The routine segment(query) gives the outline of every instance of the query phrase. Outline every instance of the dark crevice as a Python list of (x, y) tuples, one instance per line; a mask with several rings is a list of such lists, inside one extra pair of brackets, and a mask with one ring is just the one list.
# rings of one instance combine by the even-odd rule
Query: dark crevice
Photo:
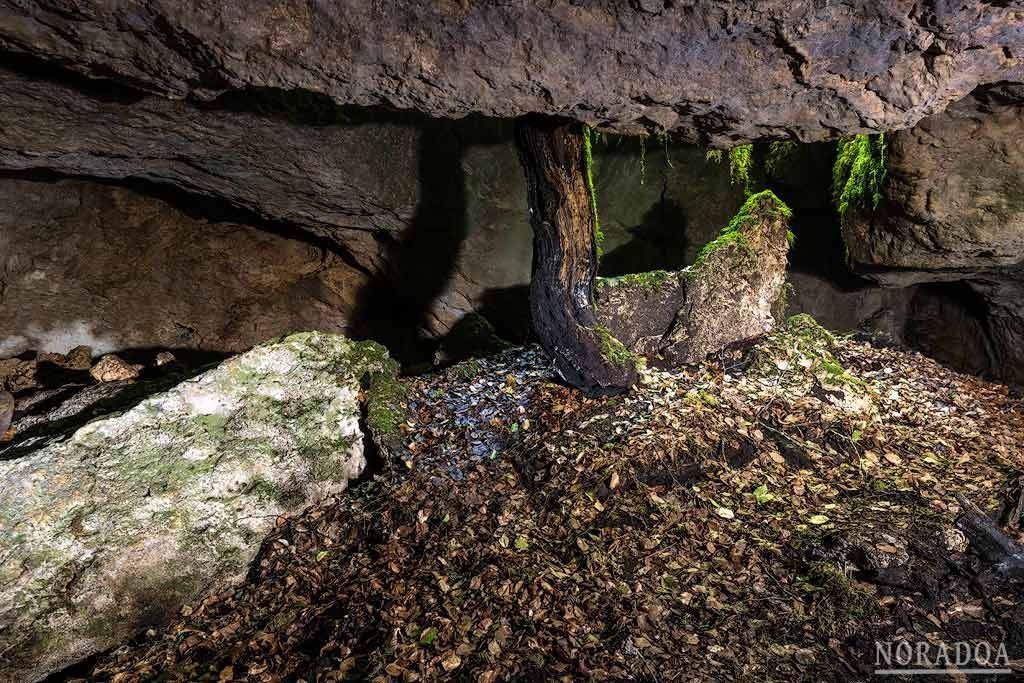
[(126, 105), (134, 104), (150, 95), (141, 90), (125, 85), (122, 77), (118, 75), (119, 80), (91, 77), (60, 64), (26, 54), (6, 51), (0, 51), (0, 66), (26, 78), (49, 81), (63, 86), (72, 88), (98, 101)]

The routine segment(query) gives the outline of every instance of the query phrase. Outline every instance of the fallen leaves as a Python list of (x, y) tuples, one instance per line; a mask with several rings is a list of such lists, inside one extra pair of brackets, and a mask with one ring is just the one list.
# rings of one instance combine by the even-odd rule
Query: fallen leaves
[[(958, 375), (918, 356), (841, 339), (826, 342), (832, 363), (841, 364), (842, 374), (823, 373), (818, 343), (810, 347), (782, 331), (741, 353), (669, 373), (648, 369), (644, 384), (623, 397), (594, 400), (554, 383), (547, 363), (535, 349), (515, 350), (477, 362), (474, 373), (455, 368), (407, 381), (413, 415), (402, 429), (407, 451), (377, 478), (278, 526), (248, 584), (184, 610), (178, 621), (134, 648), (106, 657), (97, 671), (124, 681), (159, 677), (182, 680), (247, 675), (250, 680), (581, 680), (688, 680), (695, 671), (713, 671), (718, 680), (843, 680), (857, 664), (838, 633), (859, 628), (855, 618), (835, 606), (851, 597), (812, 573), (804, 556), (824, 539), (841, 542), (877, 525), (905, 529), (922, 517), (946, 526), (955, 512), (954, 489), (985, 504), (1022, 465), (1023, 407), (1004, 387)], [(919, 620), (933, 630), (958, 618), (984, 619), (984, 604), (961, 600)], [(906, 553), (896, 541), (871, 535), (870, 548), (886, 562), (901, 562)], [(920, 607), (904, 595), (876, 595), (878, 609), (903, 615)], [(966, 539), (949, 532), (935, 536), (944, 547), (964, 551)]]

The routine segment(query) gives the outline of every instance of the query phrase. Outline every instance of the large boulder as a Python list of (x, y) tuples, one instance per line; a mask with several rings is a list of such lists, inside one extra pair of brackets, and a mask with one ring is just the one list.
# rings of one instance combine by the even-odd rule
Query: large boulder
[(791, 235), (788, 230), (790, 211), (770, 190), (751, 196), (717, 239), (706, 245), (693, 265), (681, 271), (644, 273), (599, 281), (594, 296), (602, 326), (631, 352), (644, 356), (655, 365), (666, 366), (697, 362), (728, 344), (756, 337), (772, 329), (786, 278), (786, 259)]
[(1024, 21), (1015, 2), (919, 3), (908, 0), (869, 0), (854, 3), (766, 0), (735, 2), (560, 0), (545, 2), (392, 0), (382, 3), (351, 0), (152, 0), (142, 3), (115, 0), (0, 1), (0, 50), (33, 55), (95, 78), (108, 78), (172, 97), (211, 98), (228, 89), (261, 86), (315, 91), (342, 103), (383, 104), (444, 117), (460, 117), (474, 112), (506, 117), (532, 112), (563, 115), (625, 131), (678, 130), (688, 136), (728, 144), (744, 138), (796, 136), (804, 140), (829, 138), (839, 133), (908, 127), (983, 83), (1024, 80)]
[(296, 511), (339, 492), (361, 473), (365, 463), (359, 395), (363, 385), (369, 393), (368, 419), (383, 431), (394, 427), (394, 364), (379, 345), (322, 333), (303, 333), (268, 342), (166, 392), (149, 398), (123, 414), (87, 424), (69, 438), (0, 464), (0, 528), (4, 560), (0, 570), (0, 679), (32, 682), (119, 642), (150, 625), (157, 624), (202, 593), (240, 581), (277, 515)]

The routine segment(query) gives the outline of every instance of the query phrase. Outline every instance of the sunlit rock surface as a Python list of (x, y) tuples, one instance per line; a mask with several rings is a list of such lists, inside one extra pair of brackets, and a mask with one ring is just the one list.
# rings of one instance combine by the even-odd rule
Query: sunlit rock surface
[(344, 489), (365, 465), (358, 396), (362, 379), (386, 377), (395, 367), (378, 345), (320, 333), (301, 333), (267, 343), (165, 393), (151, 397), (121, 415), (92, 422), (64, 441), (0, 464), (0, 535), (4, 560), (0, 568), (0, 651), (4, 651), (0, 679), (31, 682), (113, 645), (152, 624), (156, 624), (205, 591), (240, 581), (278, 514), (300, 510)]

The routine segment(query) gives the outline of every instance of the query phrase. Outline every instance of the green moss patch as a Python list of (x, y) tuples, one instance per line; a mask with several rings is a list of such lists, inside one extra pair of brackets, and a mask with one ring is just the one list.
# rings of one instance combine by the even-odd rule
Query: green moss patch
[(743, 257), (753, 257), (753, 251), (749, 242), (743, 234), (746, 228), (756, 221), (780, 218), (786, 220), (791, 219), (792, 213), (788, 206), (784, 203), (769, 189), (750, 196), (718, 237), (703, 248), (688, 271), (688, 276), (693, 277), (700, 271), (706, 260), (711, 254), (727, 246), (734, 246)]
[(593, 163), (592, 156), (592, 137), (594, 134), (589, 126), (583, 126), (583, 148), (586, 184), (590, 195), (592, 217), (594, 225), (594, 233), (595, 247), (599, 259), (603, 253), (603, 246), (604, 236), (602, 231), (600, 225), (596, 195), (593, 179), (592, 167)]
[(638, 286), (644, 289), (652, 290), (656, 290), (662, 287), (669, 279), (671, 275), (668, 271), (662, 270), (653, 270), (648, 272), (628, 274), (612, 278), (598, 278), (595, 283), (595, 288), (602, 289), (606, 287), (629, 286)]
[[(729, 162), (730, 180), (732, 184), (742, 186), (746, 195), (750, 195), (752, 191), (751, 177), (754, 166), (753, 144), (746, 144), (730, 149), (727, 153)], [(711, 150), (706, 153), (706, 159), (718, 163), (723, 163), (726, 153), (721, 150)]]
[(622, 367), (642, 367), (646, 363), (645, 359), (630, 351), (625, 345), (612, 335), (606, 327), (598, 325), (594, 328), (600, 339), (600, 346), (602, 355), (613, 364)]
[(884, 134), (878, 135), (860, 135), (840, 140), (837, 144), (837, 155), (833, 170), (832, 199), (840, 215), (844, 217), (850, 208), (876, 209), (882, 197), (882, 190), (886, 176), (886, 139)]

